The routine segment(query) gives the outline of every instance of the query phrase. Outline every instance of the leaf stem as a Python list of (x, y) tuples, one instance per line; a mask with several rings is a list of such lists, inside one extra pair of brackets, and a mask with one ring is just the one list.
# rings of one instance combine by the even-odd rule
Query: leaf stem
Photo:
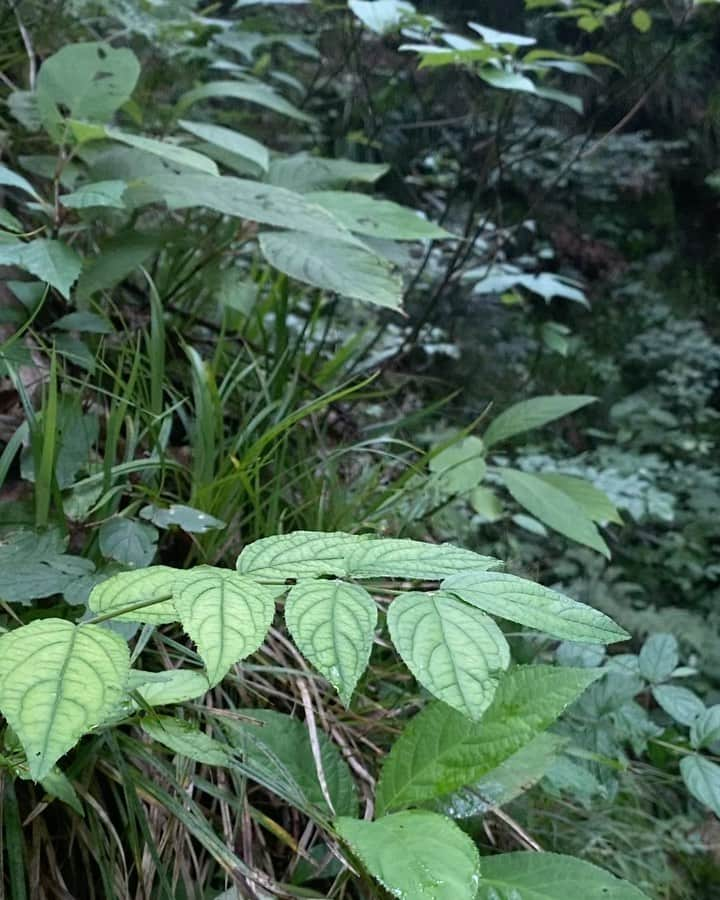
[(86, 620), (81, 624), (98, 624), (125, 614), (131, 612), (158, 604), (172, 599), (172, 594), (166, 594), (159, 597), (149, 600), (140, 601), (96, 616)]

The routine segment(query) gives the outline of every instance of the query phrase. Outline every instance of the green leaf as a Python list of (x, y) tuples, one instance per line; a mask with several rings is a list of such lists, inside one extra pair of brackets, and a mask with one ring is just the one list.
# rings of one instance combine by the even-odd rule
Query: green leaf
[(299, 649), (337, 690), (343, 703), (347, 706), (357, 683), (368, 664), (377, 620), (377, 609), (374, 600), (362, 587), (337, 581), (320, 580), (298, 584), (290, 590), (285, 603), (285, 619), (288, 628)]
[(372, 822), (340, 817), (335, 823), (337, 832), (370, 873), (392, 896), (409, 900), (475, 900), (480, 872), (480, 859), (476, 846), (469, 836), (448, 819), (436, 813), (417, 810), (384, 817)]
[(378, 34), (383, 34), (391, 30), (398, 29), (404, 20), (415, 15), (415, 9), (412, 4), (403, 0), (348, 0), (348, 6), (357, 17), (371, 30)]
[(313, 118), (299, 109), (267, 85), (259, 83), (248, 83), (237, 81), (222, 80), (207, 83), (182, 95), (178, 104), (178, 112), (183, 113), (191, 106), (200, 101), (219, 98), (240, 100), (267, 108), (282, 115), (304, 122), (312, 122)]
[[(308, 730), (304, 723), (286, 714), (266, 709), (237, 710), (238, 718), (223, 718), (222, 723), (233, 748), (242, 755), (244, 763), (250, 767), (255, 779), (283, 798), (296, 804), (310, 804), (329, 813), (319, 781)], [(322, 767), (329, 795), (336, 814), (355, 816), (358, 808), (356, 788), (347, 765), (338, 749), (323, 731), (317, 733)]]
[(71, 287), (80, 274), (82, 262), (75, 250), (60, 241), (45, 239), (36, 239), (26, 243), (20, 242), (0, 245), (0, 266), (17, 266), (57, 289), (65, 299), (69, 299)]
[(716, 816), (720, 816), (720, 766), (698, 754), (684, 756), (680, 761), (680, 770), (684, 781), (689, 791), (700, 803), (713, 811)]
[(85, 299), (102, 290), (112, 287), (138, 268), (151, 255), (159, 249), (161, 242), (151, 235), (139, 233), (119, 235), (102, 244), (98, 255), (86, 260), (75, 291), (75, 297), (80, 300)]
[(476, 487), (482, 480), (485, 474), (486, 466), (484, 457), (485, 451), (483, 442), (477, 437), (469, 436), (448, 447), (431, 457), (429, 464), (429, 470), (437, 475), (440, 485), (451, 494), (464, 494)]
[[(147, 568), (117, 574), (97, 585), (93, 588), (88, 601), (89, 609), (98, 614), (107, 614), (135, 604), (174, 594), (179, 580), (187, 575), (184, 571), (165, 566), (154, 566)], [(172, 599), (167, 599), (137, 610), (116, 615), (115, 620), (122, 621), (142, 622), (157, 625), (178, 621), (179, 616)]]
[(265, 173), (269, 167), (269, 151), (263, 144), (245, 135), (222, 126), (185, 120), (179, 120), (178, 125), (198, 138), (223, 150), (248, 160), (258, 166)]
[(124, 517), (113, 517), (105, 521), (99, 529), (99, 545), (101, 553), (107, 558), (115, 560), (131, 568), (142, 568), (150, 565), (157, 551), (157, 544), (158, 534), (155, 528)]
[(0, 165), (0, 186), (5, 186), (18, 189), (29, 195), (35, 200), (40, 201), (41, 197), (29, 181), (21, 175), (13, 171), (4, 165)]
[(263, 580), (284, 580), (290, 578), (314, 578), (328, 575), (343, 576), (349, 574), (345, 560), (348, 553), (357, 546), (371, 539), (371, 535), (356, 535), (339, 532), (296, 531), (283, 535), (277, 535), (258, 540), (246, 546), (237, 558), (236, 567), (239, 573)]
[(482, 487), (477, 487), (471, 491), (467, 498), (474, 512), (481, 516), (486, 522), (494, 522), (501, 518), (503, 514), (503, 507), (499, 499), (494, 491), (488, 488)]
[(632, 23), (636, 30), (642, 33), (647, 33), (652, 27), (652, 19), (649, 13), (644, 9), (637, 9), (633, 11), (631, 18)]
[(538, 477), (515, 469), (503, 468), (499, 473), (513, 498), (530, 513), (551, 528), (570, 539), (596, 550), (609, 558), (611, 553), (592, 520), (576, 502), (565, 492), (556, 488)]
[(115, 128), (106, 127), (103, 132), (110, 139), (158, 157), (176, 166), (199, 171), (214, 176), (220, 175), (215, 162), (209, 158), (191, 149), (172, 143), (123, 132)]
[(544, 586), (510, 574), (490, 572), (473, 571), (454, 575), (443, 581), (443, 587), (463, 600), (489, 613), (546, 633), (558, 638), (588, 643), (606, 644), (626, 639), (630, 636), (603, 613)]
[(690, 733), (690, 739), (693, 747), (697, 749), (708, 746), (720, 742), (720, 705), (715, 705), (704, 710), (692, 723)]
[(622, 524), (622, 520), (616, 508), (605, 493), (583, 478), (557, 473), (537, 474), (538, 478), (566, 494), (576, 503), (591, 520), (600, 524), (611, 522), (617, 524)]
[(482, 872), (477, 900), (572, 900), (648, 900), (647, 896), (631, 884), (596, 866), (578, 858), (548, 852), (538, 853), (521, 851), (486, 857), (482, 859)]
[(50, 530), (43, 533), (20, 531), (4, 537), (0, 545), (0, 570), (3, 576), (0, 586), (0, 597), (8, 603), (25, 603), (37, 599), (45, 598), (64, 591), (78, 579), (93, 572), (94, 567), (91, 561), (64, 553), (67, 540), (60, 537), (58, 531)]
[(389, 608), (387, 619), (392, 640), (403, 659), (419, 682), (436, 697), (472, 719), (478, 720), (492, 702), (502, 673), (510, 663), (509, 647), (502, 633), (492, 619), (458, 600), (453, 595), (440, 592), (432, 594), (412, 593), (402, 594), (395, 598)]
[(80, 816), (84, 816), (83, 806), (71, 781), (61, 770), (56, 767), (45, 776), (41, 781), (42, 786), (51, 799), (58, 799), (64, 803)]
[(174, 717), (159, 716), (154, 718), (145, 718), (142, 722), (143, 730), (152, 738), (175, 753), (202, 764), (225, 767), (231, 765), (231, 758), (224, 744), (214, 739), (191, 723)]
[(102, 722), (118, 703), (124, 694), (130, 663), (127, 645), (120, 637), (101, 627), (87, 624), (77, 626), (65, 620), (48, 618), (38, 620), (0, 636), (0, 710), (18, 736), (26, 753), (31, 777), (36, 781), (42, 780), (51, 772), (57, 760), (73, 747), (82, 736)]
[(128, 686), (128, 691), (137, 691), (146, 705), (153, 706), (174, 705), (202, 697), (211, 689), (205, 672), (182, 669), (172, 669), (167, 671), (155, 672), (149, 672), (141, 670), (131, 670)]
[(264, 257), (272, 266), (294, 279), (321, 289), (390, 309), (401, 309), (403, 289), (402, 280), (386, 261), (363, 247), (349, 245), (342, 240), (328, 238), (318, 241), (314, 229), (308, 226), (304, 231), (293, 231), (264, 233), (259, 236), (260, 247)]
[(166, 508), (149, 505), (142, 508), (139, 515), (143, 518), (151, 522), (159, 528), (166, 529), (175, 526), (188, 533), (196, 533), (201, 534), (211, 530), (226, 528), (226, 523), (209, 514), (195, 508), (179, 504), (173, 504)]
[(39, 72), (36, 89), (38, 108), (45, 127), (56, 141), (63, 137), (62, 123), (64, 116), (74, 119), (83, 119), (93, 122), (106, 122), (131, 96), (140, 72), (140, 66), (133, 52), (127, 49), (116, 49), (103, 42), (69, 44), (43, 62)]
[(364, 194), (339, 191), (317, 191), (305, 195), (308, 199), (327, 210), (350, 231), (383, 239), (400, 240), (432, 240), (453, 237), (450, 233), (423, 218), (413, 210), (385, 200), (379, 200)]
[(487, 448), (517, 435), (541, 426), (565, 416), (587, 405), (596, 401), (595, 397), (583, 395), (571, 395), (561, 396), (552, 395), (537, 397), (515, 404), (496, 417), (490, 424), (483, 438)]
[(103, 316), (87, 311), (80, 311), (69, 313), (55, 320), (52, 325), (53, 328), (69, 331), (77, 331), (86, 333), (103, 334), (111, 334), (114, 330), (110, 322)]
[(673, 685), (655, 685), (652, 689), (653, 696), (661, 708), (676, 721), (687, 726), (692, 726), (697, 718), (705, 711), (705, 705), (690, 689)]
[(268, 172), (268, 180), (271, 184), (302, 193), (340, 187), (350, 182), (374, 183), (388, 172), (389, 166), (382, 164), (361, 163), (350, 160), (318, 157), (301, 153), (286, 157), (273, 159)]
[(499, 561), (450, 544), (435, 544), (405, 539), (377, 539), (361, 545), (350, 552), (347, 558), (347, 573), (356, 578), (395, 578), (425, 580), (440, 580), (450, 575), (470, 569), (479, 570), (491, 568), (500, 565)]
[(601, 674), (601, 670), (557, 668), (546, 665), (514, 668), (501, 680), (492, 703), (478, 723), (441, 703), (431, 704), (411, 721), (386, 757), (376, 795), (377, 813), (422, 803), (445, 796), (476, 782), (546, 730), (573, 701)]
[(61, 195), (59, 199), (63, 207), (77, 209), (100, 208), (114, 208), (125, 209), (123, 196), (127, 186), (126, 182), (121, 180), (105, 180), (84, 185), (70, 193)]
[(659, 683), (668, 679), (679, 664), (679, 653), (677, 639), (671, 634), (660, 634), (652, 634), (645, 642), (639, 654), (639, 672), (646, 680), (652, 683)]
[(173, 594), (173, 602), (184, 629), (194, 642), (205, 664), (211, 686), (217, 684), (234, 664), (257, 650), (262, 643), (271, 625), (275, 610), (274, 596), (270, 591), (253, 581), (227, 570), (201, 566), (187, 572), (186, 577)]

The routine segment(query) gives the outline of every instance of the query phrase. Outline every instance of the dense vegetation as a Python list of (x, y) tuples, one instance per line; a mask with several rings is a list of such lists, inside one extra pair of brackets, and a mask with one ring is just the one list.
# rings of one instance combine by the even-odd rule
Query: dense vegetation
[(190, 0), (8, 0), (0, 9), (0, 793), (0, 898), (183, 900), (294, 897), (426, 900), (714, 899), (720, 889), (720, 352), (718, 206), (720, 19), (714, 2), (515, 0), (511, 2), (236, 0), (203, 5)]

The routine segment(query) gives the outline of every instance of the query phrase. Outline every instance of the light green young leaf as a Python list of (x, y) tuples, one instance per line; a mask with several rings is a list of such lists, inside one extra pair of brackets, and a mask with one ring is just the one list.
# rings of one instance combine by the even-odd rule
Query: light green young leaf
[(492, 489), (481, 487), (476, 487), (470, 493), (468, 500), (474, 512), (488, 522), (494, 522), (501, 518), (503, 514), (503, 506), (496, 494)]
[(603, 613), (555, 591), (531, 581), (506, 573), (475, 571), (453, 575), (444, 581), (442, 587), (470, 604), (490, 613), (562, 639), (588, 643), (606, 644), (626, 639), (630, 636)]
[(509, 468), (502, 468), (499, 473), (514, 500), (542, 522), (559, 533), (577, 542), (596, 550), (609, 558), (610, 551), (590, 517), (585, 512), (567, 493), (558, 489), (535, 475)]
[(383, 817), (372, 822), (340, 817), (335, 824), (339, 835), (371, 874), (392, 896), (411, 900), (475, 900), (480, 872), (480, 858), (473, 840), (450, 820), (434, 812), (416, 810)]
[(679, 686), (668, 684), (653, 686), (652, 691), (655, 700), (664, 711), (676, 721), (686, 726), (692, 726), (698, 717), (704, 713), (706, 708), (701, 699), (689, 689)]
[(186, 120), (179, 120), (178, 125), (198, 138), (231, 153), (242, 157), (250, 161), (266, 172), (269, 167), (269, 151), (263, 144), (245, 135), (228, 128), (208, 123), (195, 122)]
[(631, 16), (632, 23), (636, 30), (642, 33), (647, 33), (652, 27), (652, 16), (644, 9), (635, 9)]
[[(178, 581), (187, 575), (184, 571), (165, 566), (153, 566), (151, 567), (117, 574), (95, 586), (90, 595), (88, 602), (89, 609), (98, 614), (107, 614), (134, 604), (159, 598), (174, 595)], [(179, 616), (172, 599), (165, 599), (137, 610), (117, 615), (115, 620), (122, 621), (142, 622), (156, 625), (179, 621)]]
[(57, 289), (65, 299), (69, 299), (71, 287), (79, 276), (82, 264), (81, 259), (74, 249), (59, 241), (47, 239), (35, 239), (26, 243), (20, 242), (0, 245), (0, 266), (17, 266)]
[(368, 28), (378, 34), (383, 34), (391, 30), (395, 30), (399, 28), (404, 19), (415, 14), (415, 7), (410, 3), (403, 0), (348, 0), (348, 5), (350, 9), (363, 23)]
[(140, 72), (138, 60), (130, 49), (116, 49), (102, 42), (68, 44), (43, 62), (38, 75), (36, 91), (38, 107), (42, 121), (53, 138), (57, 140), (62, 139), (64, 111), (71, 119), (83, 119), (92, 122), (107, 122), (113, 115), (131, 96)]
[(450, 233), (423, 218), (413, 210), (389, 201), (376, 199), (365, 194), (340, 191), (319, 191), (306, 194), (307, 199), (324, 208), (351, 231), (361, 234), (384, 239), (399, 240), (433, 240), (453, 237)]
[(127, 186), (126, 182), (121, 180), (105, 180), (84, 185), (73, 192), (59, 196), (60, 202), (64, 207), (76, 209), (101, 208), (114, 208), (125, 209), (123, 196)]
[(237, 559), (236, 568), (239, 573), (261, 580), (277, 580), (311, 578), (328, 575), (343, 576), (349, 574), (345, 559), (351, 550), (371, 539), (372, 535), (358, 535), (336, 532), (295, 531), (284, 535), (277, 535), (255, 541), (244, 548)]
[(155, 528), (125, 517), (113, 517), (104, 521), (99, 530), (99, 545), (101, 553), (107, 558), (115, 560), (131, 568), (142, 568), (150, 565), (157, 551), (157, 544), (158, 534)]
[(435, 696), (471, 719), (479, 720), (492, 701), (502, 673), (510, 664), (510, 651), (503, 634), (491, 618), (456, 599), (452, 594), (439, 593), (408, 593), (397, 596), (389, 607), (387, 619), (392, 640), (404, 661), (420, 683)]
[(529, 36), (497, 31), (495, 29), (473, 22), (468, 22), (468, 27), (478, 33), (482, 38), (483, 42), (491, 46), (512, 47), (530, 46), (537, 43), (536, 39)]
[(648, 681), (652, 683), (659, 683), (668, 679), (679, 664), (679, 655), (678, 642), (674, 635), (658, 633), (650, 636), (645, 642), (639, 654), (638, 662), (640, 674)]
[(337, 690), (343, 703), (348, 706), (357, 682), (368, 665), (377, 619), (377, 608), (372, 598), (362, 587), (338, 581), (319, 580), (298, 584), (290, 590), (285, 603), (285, 619), (288, 628), (299, 649)]
[[(224, 718), (222, 722), (232, 748), (242, 756), (243, 763), (251, 770), (247, 774), (293, 805), (312, 805), (330, 814), (319, 780), (311, 743), (306, 725), (297, 719), (282, 713), (265, 709), (238, 709), (238, 718)], [(323, 731), (317, 733), (323, 772), (335, 814), (355, 816), (358, 808), (356, 788), (348, 767), (340, 752)]]
[(616, 508), (605, 493), (583, 478), (557, 473), (548, 473), (536, 475), (543, 481), (566, 494), (576, 503), (591, 520), (600, 524), (611, 523), (622, 524), (622, 520)]
[(502, 565), (499, 561), (450, 544), (434, 544), (406, 539), (375, 539), (352, 549), (347, 558), (347, 573), (355, 578), (395, 578), (425, 580), (439, 580), (465, 570), (484, 570)]
[(191, 106), (198, 102), (210, 99), (236, 99), (264, 107), (282, 115), (304, 122), (312, 122), (313, 118), (299, 109), (267, 85), (262, 83), (222, 80), (207, 83), (182, 95), (178, 104), (178, 112), (183, 113)]
[(401, 309), (403, 290), (402, 280), (385, 260), (361, 246), (351, 246), (342, 240), (330, 238), (318, 240), (311, 227), (308, 231), (294, 231), (263, 233), (259, 238), (260, 247), (264, 257), (272, 266), (294, 279), (321, 289), (390, 309)]
[(683, 779), (690, 793), (704, 806), (712, 810), (716, 816), (720, 816), (720, 766), (699, 754), (684, 756), (680, 762), (680, 768)]
[(690, 733), (690, 739), (693, 747), (697, 749), (710, 746), (713, 744), (720, 742), (720, 703), (704, 710), (692, 723)]
[(173, 717), (159, 716), (155, 718), (145, 718), (142, 722), (143, 730), (152, 738), (175, 753), (202, 764), (225, 767), (231, 765), (231, 758), (225, 745), (202, 731), (195, 724)]
[(342, 187), (350, 182), (373, 184), (388, 171), (389, 167), (383, 164), (361, 163), (349, 160), (319, 157), (301, 153), (286, 157), (273, 159), (270, 165), (267, 179), (271, 184), (289, 189), (300, 193), (304, 193)]
[(39, 195), (35, 189), (26, 178), (3, 165), (0, 165), (0, 186), (5, 186), (18, 189), (29, 195), (35, 200), (40, 201), (41, 199)]
[(587, 405), (596, 401), (595, 397), (583, 395), (551, 395), (536, 397), (513, 405), (498, 416), (491, 422), (484, 436), (484, 443), (488, 448), (517, 435), (541, 426), (565, 416)]
[(59, 758), (72, 748), (83, 735), (102, 722), (124, 695), (129, 669), (129, 653), (125, 641), (107, 629), (87, 624), (77, 626), (65, 620), (48, 618), (37, 620), (0, 636), (0, 710), (20, 740), (26, 753), (31, 777), (38, 782), (48, 775)]
[(184, 629), (194, 642), (205, 664), (211, 686), (217, 684), (234, 664), (257, 650), (262, 643), (271, 625), (275, 610), (274, 596), (270, 591), (248, 578), (244, 578), (232, 571), (201, 566), (187, 572), (185, 578), (173, 595), (174, 605)]
[(430, 459), (429, 464), (430, 471), (436, 474), (442, 487), (452, 494), (464, 494), (476, 487), (483, 479), (486, 469), (484, 444), (478, 437), (469, 436), (444, 449)]
[(519, 851), (483, 858), (478, 900), (572, 900), (648, 900), (647, 896), (631, 884), (596, 866), (578, 858), (547, 852), (540, 853)]
[(141, 517), (151, 522), (159, 528), (163, 529), (178, 527), (188, 533), (196, 533), (201, 534), (211, 530), (222, 529), (226, 527), (226, 523), (209, 514), (195, 508), (180, 504), (172, 504), (167, 507), (159, 507), (151, 504), (142, 508), (139, 513)]
[(105, 127), (105, 135), (110, 139), (158, 157), (176, 166), (199, 171), (212, 176), (220, 175), (217, 166), (213, 160), (193, 150), (171, 142), (164, 141), (124, 132), (115, 128)]
[(207, 677), (204, 672), (182, 669), (175, 669), (158, 672), (152, 672), (135, 669), (131, 671), (128, 683), (128, 690), (138, 692), (145, 704), (152, 706), (175, 705), (201, 697), (209, 691), (210, 687)]
[(474, 722), (442, 703), (431, 704), (412, 720), (386, 757), (376, 795), (376, 809), (380, 813), (443, 797), (478, 781), (547, 729), (572, 702), (601, 674), (601, 670), (558, 668), (547, 666), (532, 666), (513, 669), (501, 680), (492, 703), (479, 722)]

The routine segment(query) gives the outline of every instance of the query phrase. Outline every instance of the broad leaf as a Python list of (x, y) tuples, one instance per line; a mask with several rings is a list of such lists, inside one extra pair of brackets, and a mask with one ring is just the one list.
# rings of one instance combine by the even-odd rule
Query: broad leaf
[(376, 806), (379, 813), (443, 797), (478, 781), (548, 728), (571, 703), (601, 674), (600, 670), (556, 668), (545, 665), (512, 669), (501, 681), (492, 703), (479, 722), (474, 722), (442, 703), (431, 704), (411, 721), (386, 758), (377, 790)]
[(122, 180), (105, 180), (84, 185), (72, 192), (59, 196), (60, 203), (67, 208), (77, 209), (110, 208), (125, 209), (123, 196), (128, 184)]
[(205, 672), (182, 669), (174, 669), (158, 672), (150, 672), (132, 669), (128, 683), (128, 690), (137, 692), (145, 704), (152, 706), (174, 705), (201, 697), (210, 690), (210, 686)]
[(405, 18), (415, 16), (415, 9), (412, 4), (403, 0), (348, 0), (348, 6), (357, 17), (371, 30), (378, 34), (383, 34), (391, 30), (398, 29)]
[(191, 106), (201, 101), (218, 98), (239, 100), (264, 107), (282, 115), (304, 122), (313, 122), (312, 117), (303, 112), (267, 85), (260, 83), (223, 80), (207, 83), (182, 95), (178, 104), (178, 109), (182, 114)]
[(510, 663), (509, 647), (501, 631), (491, 618), (463, 603), (449, 593), (401, 593), (390, 605), (387, 619), (392, 640), (401, 656), (420, 683), (436, 697), (474, 720), (478, 720), (491, 703), (496, 691), (500, 676)]
[(157, 550), (158, 531), (151, 526), (123, 517), (114, 517), (105, 521), (99, 530), (99, 545), (101, 553), (106, 557), (117, 561), (131, 568), (142, 568), (151, 564)]
[(340, 836), (376, 880), (394, 897), (416, 900), (475, 900), (480, 870), (480, 858), (474, 842), (457, 826), (445, 817), (433, 812), (418, 810), (387, 816), (371, 822), (347, 818), (336, 819), (336, 828)]
[(660, 683), (669, 678), (678, 665), (679, 661), (679, 652), (677, 639), (671, 634), (653, 634), (645, 642), (638, 656), (639, 671), (642, 676), (651, 683)]
[(690, 733), (690, 737), (693, 747), (700, 748), (712, 745), (720, 742), (720, 705), (715, 705), (704, 710), (692, 723)]
[[(303, 231), (294, 231), (263, 233), (259, 239), (261, 251), (268, 262), (280, 271), (295, 279), (318, 288), (373, 304), (393, 309), (401, 308), (403, 289), (402, 280), (383, 259), (363, 247), (349, 245), (343, 240), (328, 238), (318, 241), (315, 230), (309, 223)], [(286, 216), (286, 224), (291, 225), (296, 224), (289, 221)]]
[(443, 587), (468, 603), (492, 614), (563, 639), (589, 643), (611, 643), (629, 638), (628, 634), (603, 613), (546, 587), (511, 574), (475, 571), (454, 575), (444, 580)]
[(628, 882), (620, 879), (605, 870), (578, 858), (547, 852), (513, 852), (482, 858), (482, 872), (477, 900), (576, 900), (648, 900), (645, 894)]
[(50, 134), (57, 140), (62, 138), (62, 124), (64, 116), (96, 122), (107, 122), (113, 115), (131, 96), (141, 69), (135, 55), (128, 49), (116, 49), (103, 42), (69, 44), (47, 59), (40, 68), (36, 88), (37, 102), (41, 117)]
[(32, 600), (45, 598), (64, 591), (79, 579), (91, 574), (95, 568), (90, 560), (65, 553), (67, 541), (55, 529), (42, 533), (19, 531), (4, 537), (0, 544), (0, 569), (2, 576), (0, 587), (0, 597), (7, 602), (28, 604)]
[(361, 545), (349, 553), (347, 560), (347, 571), (354, 578), (394, 578), (428, 580), (440, 580), (452, 574), (466, 570), (481, 570), (495, 567), (501, 564), (498, 560), (449, 544), (435, 544), (405, 539), (376, 539)]
[(124, 693), (129, 669), (129, 653), (125, 641), (107, 629), (89, 624), (77, 626), (62, 619), (40, 619), (0, 636), (0, 710), (18, 736), (25, 750), (31, 777), (37, 781), (43, 779), (52, 769), (57, 760), (76, 744), (83, 735), (102, 722), (120, 701)]
[(671, 685), (655, 685), (652, 689), (653, 696), (662, 709), (676, 721), (687, 726), (693, 725), (695, 721), (705, 710), (705, 704), (690, 690), (681, 686)]
[(413, 210), (389, 201), (376, 199), (365, 194), (337, 191), (325, 191), (306, 194), (307, 198), (328, 211), (349, 230), (361, 234), (384, 239), (399, 240), (431, 240), (452, 237), (447, 231), (423, 218)]
[(438, 477), (438, 481), (442, 488), (452, 494), (461, 494), (466, 493), (476, 487), (483, 479), (486, 469), (484, 444), (478, 437), (469, 436), (444, 449), (432, 457), (429, 462), (429, 469)]
[(320, 580), (298, 584), (290, 590), (285, 603), (285, 620), (289, 630), (299, 649), (330, 682), (337, 690), (344, 704), (349, 705), (351, 696), (360, 677), (368, 665), (377, 619), (377, 608), (372, 598), (362, 587), (338, 581)]
[(516, 435), (541, 426), (567, 415), (595, 401), (596, 397), (581, 395), (573, 395), (559, 396), (552, 395), (536, 397), (513, 405), (498, 416), (492, 421), (484, 435), (484, 442), (488, 448)]
[(0, 266), (17, 266), (57, 289), (65, 299), (69, 299), (71, 287), (80, 274), (82, 262), (75, 250), (60, 241), (41, 238), (26, 243), (20, 242), (0, 245)]
[[(184, 571), (165, 566), (153, 566), (139, 570), (120, 573), (94, 587), (88, 601), (89, 609), (99, 614), (113, 613), (129, 606), (147, 601), (171, 597), (175, 591), (177, 582), (187, 575)], [(114, 615), (117, 620), (122, 621), (143, 622), (156, 625), (179, 621), (178, 613), (171, 599), (163, 599), (158, 602), (133, 611)]]
[(389, 167), (383, 164), (361, 163), (344, 159), (325, 158), (301, 153), (286, 157), (273, 159), (270, 165), (267, 179), (271, 184), (303, 193), (345, 186), (348, 182), (374, 183), (388, 171)]
[(184, 120), (178, 122), (180, 127), (202, 140), (232, 154), (242, 157), (252, 162), (265, 172), (269, 167), (269, 152), (265, 146), (252, 138), (228, 128), (208, 123), (203, 123)]
[[(249, 770), (248, 775), (287, 801), (301, 806), (309, 804), (329, 813), (319, 781), (311, 743), (306, 725), (297, 719), (276, 711), (261, 709), (238, 710), (238, 718), (225, 718), (221, 720), (233, 749), (238, 753)], [(322, 767), (329, 795), (336, 815), (357, 815), (357, 799), (356, 788), (347, 765), (338, 749), (321, 730), (318, 735)]]
[(32, 185), (26, 178), (3, 165), (0, 165), (0, 186), (5, 186), (15, 188), (22, 191), (30, 196), (35, 200), (40, 201), (40, 196)]
[(230, 766), (231, 758), (225, 745), (214, 739), (190, 722), (173, 717), (159, 716), (154, 718), (145, 718), (142, 722), (143, 730), (155, 740), (175, 753), (200, 763), (212, 766)]
[(499, 473), (514, 499), (530, 513), (551, 528), (571, 539), (594, 549), (609, 558), (610, 552), (592, 520), (584, 511), (566, 492), (560, 490), (538, 477), (518, 470), (503, 468)]
[(160, 507), (153, 505), (146, 506), (141, 509), (139, 515), (143, 518), (151, 522), (159, 528), (166, 529), (173, 527), (180, 527), (184, 532), (201, 534), (208, 531), (225, 528), (226, 523), (201, 510), (180, 504), (173, 504), (168, 507)]
[(187, 576), (173, 595), (174, 605), (184, 629), (194, 642), (205, 664), (211, 686), (217, 684), (234, 664), (257, 650), (262, 643), (271, 625), (275, 609), (273, 594), (257, 583), (227, 570), (201, 566), (187, 572)]
[(177, 144), (150, 138), (121, 131), (115, 128), (106, 127), (104, 131), (106, 136), (110, 139), (153, 155), (157, 156), (175, 166), (199, 171), (215, 176), (219, 174), (216, 164), (213, 160), (195, 151)]
[(716, 816), (720, 816), (720, 766), (699, 754), (691, 754), (683, 757), (680, 762), (680, 768), (683, 779), (690, 793), (703, 805), (711, 809)]
[(284, 580), (290, 578), (313, 578), (326, 575), (343, 576), (349, 574), (345, 559), (349, 552), (371, 539), (371, 535), (356, 535), (339, 532), (296, 531), (283, 535), (278, 535), (260, 539), (246, 546), (239, 555), (236, 566), (239, 573), (263, 580)]
[(566, 494), (576, 503), (591, 520), (600, 524), (611, 522), (617, 524), (622, 524), (622, 520), (616, 508), (605, 493), (583, 478), (559, 473), (543, 473), (537, 477)]

